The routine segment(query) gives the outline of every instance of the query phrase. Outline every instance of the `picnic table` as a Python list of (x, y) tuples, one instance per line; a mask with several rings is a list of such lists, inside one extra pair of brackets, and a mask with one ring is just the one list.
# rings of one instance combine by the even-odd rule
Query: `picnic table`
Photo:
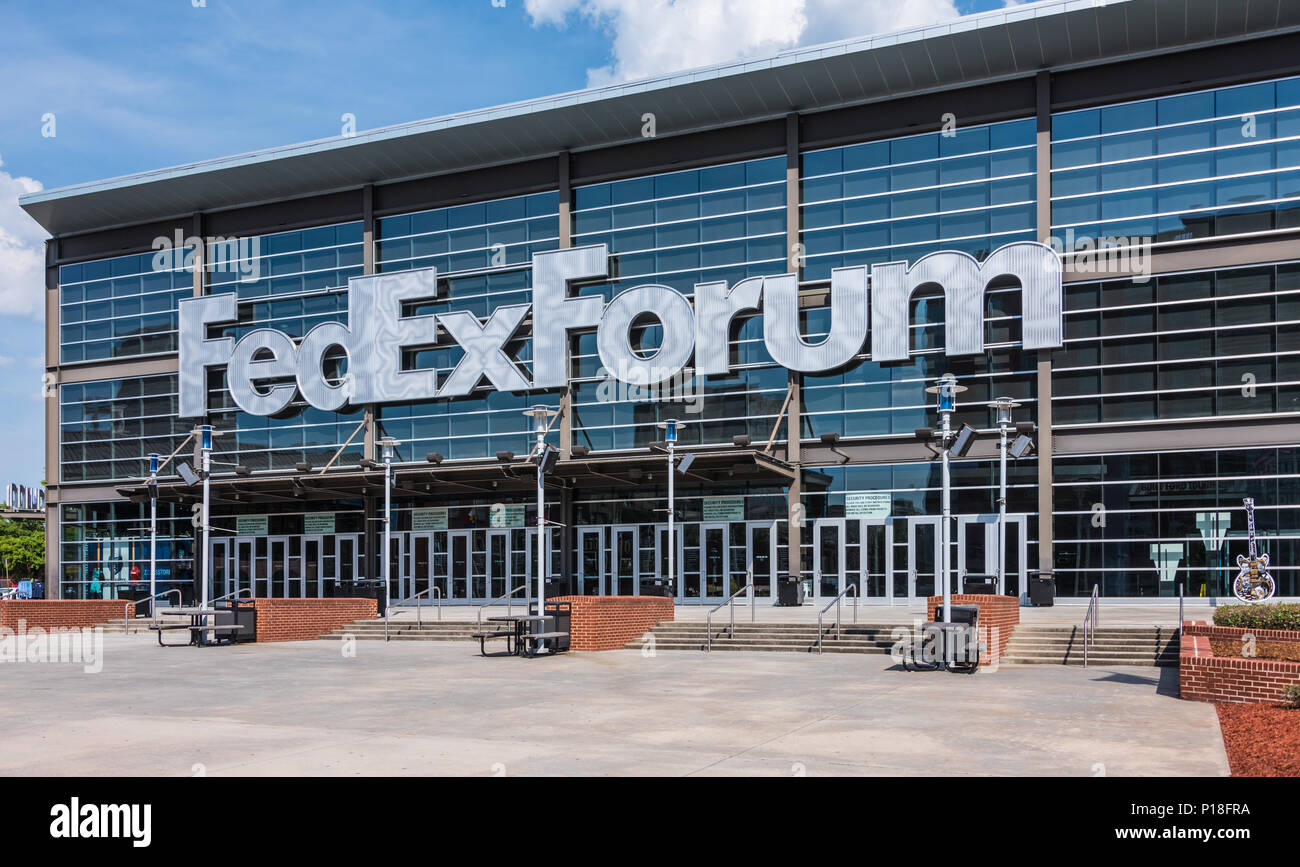
[[(507, 635), (507, 649), (509, 654), (516, 655), (522, 655), (525, 644), (524, 638), (528, 623), (542, 622), (549, 618), (542, 615), (527, 614), (519, 615), (500, 615), (487, 618), (490, 623), (511, 624), (511, 629), (485, 633), (480, 633), (481, 653), (485, 636), (492, 635), (498, 636)], [(511, 647), (511, 638), (513, 638), (513, 651)]]
[[(530, 624), (551, 622), (555, 621), (558, 610), (551, 608), (551, 613), (543, 614), (500, 615), (487, 618), (488, 623), (509, 624), (511, 628), (481, 631), (474, 634), (480, 641), (481, 654), (486, 656), (485, 641), (494, 638), (506, 638), (508, 655), (535, 656), (539, 645), (545, 641), (554, 641), (557, 649), (566, 649), (569, 632), (556, 630), (546, 631), (544, 625), (541, 631), (527, 631)], [(563, 648), (559, 646), (562, 639), (567, 643)]]
[[(203, 618), (225, 613), (222, 609), (195, 607), (175, 607), (161, 609), (156, 613), (160, 615), (189, 616), (189, 623), (157, 623), (150, 625), (149, 629), (156, 631), (159, 645), (164, 647), (177, 646), (204, 646), (204, 633), (213, 633), (215, 643), (220, 643), (221, 639), (216, 636), (224, 634), (225, 643), (232, 642), (236, 633), (243, 631), (246, 627), (241, 624), (203, 624)], [(163, 643), (163, 631), (187, 629), (190, 633), (190, 638), (186, 645)]]

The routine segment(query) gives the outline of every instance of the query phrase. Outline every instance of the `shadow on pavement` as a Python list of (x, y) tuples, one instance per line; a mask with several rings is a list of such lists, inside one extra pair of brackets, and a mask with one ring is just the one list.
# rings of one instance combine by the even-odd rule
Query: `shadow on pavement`
[(1175, 665), (1161, 668), (1156, 676), (1141, 675), (1116, 672), (1110, 672), (1093, 680), (1120, 683), (1154, 685), (1158, 694), (1177, 698), (1180, 694), (1179, 686), (1178, 669)]

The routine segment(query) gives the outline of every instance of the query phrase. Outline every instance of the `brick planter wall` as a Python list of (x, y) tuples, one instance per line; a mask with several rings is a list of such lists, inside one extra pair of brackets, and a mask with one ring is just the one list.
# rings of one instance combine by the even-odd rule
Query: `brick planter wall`
[(253, 600), (257, 617), (256, 641), (266, 642), (312, 640), (356, 620), (377, 617), (377, 600), (360, 598), (258, 598)]
[(561, 596), (547, 601), (564, 601), (572, 603), (571, 637), (570, 648), (576, 651), (595, 651), (620, 649), (628, 642), (636, 639), (659, 622), (674, 620), (674, 602), (672, 598), (641, 596)]
[(1224, 657), (1242, 657), (1242, 651), (1245, 646), (1241, 638), (1248, 634), (1254, 637), (1254, 657), (1300, 662), (1300, 631), (1292, 630), (1257, 629), (1219, 626), (1200, 621), (1189, 621), (1184, 624), (1184, 634), (1208, 637), (1215, 654)]
[[(952, 605), (976, 605), (979, 609), (979, 640), (988, 647), (987, 655), (980, 662), (995, 665), (1000, 661), (1011, 638), (1013, 630), (1020, 622), (1020, 607), (1018, 598), (1010, 596), (979, 594), (952, 594), (950, 600)], [(936, 612), (942, 610), (943, 596), (930, 596), (927, 605), (927, 620), (934, 621)]]
[[(1202, 621), (1185, 621), (1180, 640), (1179, 674), (1180, 695), (1183, 699), (1219, 703), (1255, 703), (1280, 701), (1286, 688), (1300, 683), (1300, 662), (1214, 656), (1210, 638), (1235, 640), (1240, 648), (1240, 636), (1248, 630), (1238, 628), (1213, 626)], [(1273, 630), (1252, 630), (1261, 642), (1266, 636), (1275, 639), (1278, 635), (1297, 636), (1296, 632)]]
[(19, 619), (25, 621), (26, 629), (39, 628), (46, 629), (59, 627), (82, 628), (100, 625), (110, 620), (122, 620), (128, 600), (96, 600), (46, 599), (42, 600), (0, 600), (0, 627), (17, 631)]

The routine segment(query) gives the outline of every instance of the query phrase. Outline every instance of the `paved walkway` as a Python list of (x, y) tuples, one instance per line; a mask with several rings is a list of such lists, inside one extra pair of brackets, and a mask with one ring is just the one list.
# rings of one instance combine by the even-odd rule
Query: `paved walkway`
[(699, 775), (1225, 775), (1228, 769), (1213, 705), (1178, 700), (1175, 669), (1023, 666), (970, 675), (900, 672), (886, 656), (676, 652), (647, 657), (638, 651), (574, 654), (539, 659), (481, 658), (470, 643), (307, 642), (164, 650), (146, 636), (105, 636), (104, 668), (94, 675), (73, 664), (0, 663), (1, 773), (69, 775)]

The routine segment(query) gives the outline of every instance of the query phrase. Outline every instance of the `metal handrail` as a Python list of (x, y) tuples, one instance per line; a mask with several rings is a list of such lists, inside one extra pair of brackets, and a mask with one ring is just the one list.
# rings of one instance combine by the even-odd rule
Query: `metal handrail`
[(255, 598), (252, 588), (239, 588), (231, 593), (209, 600), (210, 605), (220, 601), (234, 597), (238, 597), (242, 593), (247, 593), (250, 600)]
[[(442, 593), (440, 588), (435, 585), (410, 597), (399, 601), (397, 606), (417, 600), (431, 592), (436, 593), (438, 616), (438, 620), (442, 621)], [(384, 618), (385, 634), (385, 642), (389, 641), (388, 634), (389, 617), (392, 613), (403, 611), (407, 609), (386, 605)], [(417, 615), (417, 630), (422, 628), (422, 605), (414, 605)]]
[(1181, 582), (1179, 585), (1179, 616), (1177, 629), (1180, 635), (1182, 630), (1185, 618), (1184, 604), (1185, 590), (1185, 585)]
[[(512, 609), (513, 596), (521, 590), (529, 591), (529, 583), (526, 582), (514, 588), (508, 592), (478, 607), (477, 614), (477, 621), (478, 631), (482, 632), (482, 613), (485, 608), (493, 606), (502, 601), (507, 602), (507, 614), (511, 613)], [(525, 596), (525, 600), (530, 600), (531, 596)]]
[(841, 636), (840, 630), (841, 622), (841, 610), (840, 606), (842, 598), (848, 593), (853, 592), (853, 621), (856, 625), (857, 617), (858, 599), (860, 595), (859, 584), (850, 584), (818, 613), (818, 633), (817, 646), (818, 654), (822, 653), (823, 630), (822, 621), (823, 616), (833, 605), (836, 610), (836, 637), (838, 642)]
[[(138, 606), (143, 603), (174, 593), (176, 594), (178, 608), (181, 604), (182, 597), (180, 588), (173, 588), (173, 589), (162, 591), (146, 598), (138, 600), (134, 602), (127, 602), (124, 606), (124, 628), (126, 628), (131, 618), (131, 609)], [(151, 613), (153, 622), (157, 622), (156, 611)]]
[(1084, 666), (1087, 667), (1089, 658), (1089, 647), (1094, 637), (1099, 615), (1099, 585), (1095, 583), (1083, 625), (1084, 649)]
[(751, 612), (751, 623), (754, 622), (755, 609), (753, 595), (754, 585), (752, 581), (752, 568), (747, 571), (747, 583), (732, 594), (727, 599), (710, 610), (706, 615), (706, 652), (711, 650), (712, 633), (711, 628), (711, 615), (724, 606), (729, 606), (730, 623), (728, 629), (728, 637), (734, 637), (734, 600), (742, 593), (749, 592), (749, 604)]

